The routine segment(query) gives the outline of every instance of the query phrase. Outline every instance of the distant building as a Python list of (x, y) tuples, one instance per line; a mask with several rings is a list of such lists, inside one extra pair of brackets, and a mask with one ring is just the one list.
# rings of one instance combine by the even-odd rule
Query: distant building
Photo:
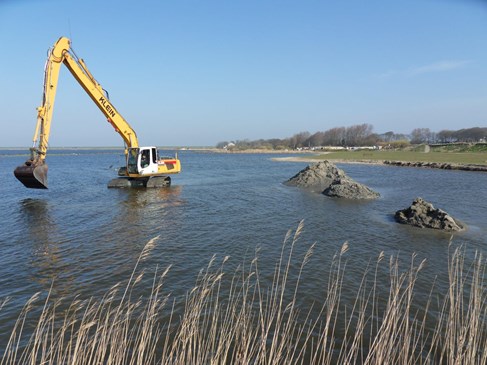
[(352, 150), (377, 150), (382, 149), (382, 146), (359, 146), (357, 147), (347, 147), (347, 149)]

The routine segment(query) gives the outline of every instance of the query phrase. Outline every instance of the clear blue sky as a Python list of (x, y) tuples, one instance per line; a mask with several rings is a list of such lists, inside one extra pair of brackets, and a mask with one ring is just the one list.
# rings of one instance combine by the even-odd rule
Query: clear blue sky
[[(373, 124), (375, 132), (409, 133), (413, 128), (424, 127), (436, 131), (487, 125), (487, 1), (475, 0), (354, 0), (332, 1), (240, 0), (70, 1), (0, 0), (1, 86), (0, 147), (29, 146), (34, 131), (37, 106), (41, 103), (44, 65), (48, 49), (61, 36), (71, 37), (73, 49), (84, 60), (95, 77), (110, 94), (111, 101), (137, 132), (141, 145), (177, 146), (214, 145), (220, 141), (288, 137), (300, 131), (324, 131), (332, 127), (366, 123)], [(122, 140), (64, 67), (61, 74), (50, 140), (50, 146), (122, 146)]]

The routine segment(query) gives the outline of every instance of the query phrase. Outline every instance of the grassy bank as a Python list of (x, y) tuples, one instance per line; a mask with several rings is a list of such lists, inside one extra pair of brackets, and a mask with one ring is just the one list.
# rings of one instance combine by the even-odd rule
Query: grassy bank
[(466, 165), (470, 164), (481, 165), (487, 165), (487, 153), (483, 152), (446, 152), (442, 151), (436, 152), (432, 151), (428, 153), (404, 150), (400, 151), (362, 151), (349, 151), (331, 152), (324, 154), (318, 154), (311, 156), (311, 159), (321, 160), (325, 159), (330, 160), (359, 161), (380, 161), (389, 160), (407, 162), (425, 162), (446, 163), (461, 164)]
[(291, 150), (282, 151), (278, 150), (256, 149), (252, 149), (228, 151), (220, 149), (207, 149), (206, 152), (233, 153), (268, 153), (302, 155), (302, 157), (276, 158), (278, 160), (313, 161), (325, 160), (338, 161), (343, 161), (380, 162), (385, 161), (418, 162), (428, 162), (441, 164), (478, 165), (487, 166), (487, 144), (477, 144), (473, 145), (465, 144), (452, 144), (448, 145), (439, 145), (430, 147), (429, 152), (425, 152), (425, 145), (410, 146), (399, 150), (365, 150), (329, 151), (322, 153), (314, 151), (304, 150), (299, 151)]
[[(157, 237), (147, 243), (126, 285), (116, 285), (101, 299), (75, 300), (62, 310), (60, 302), (47, 299), (40, 303), (37, 294), (22, 309), (0, 364), (34, 363), (75, 364), (292, 364), (418, 364), (487, 364), (487, 293), (484, 283), (486, 263), (480, 254), (468, 265), (463, 249), (453, 251), (448, 262), (449, 282), (446, 292), (438, 295), (433, 283), (428, 301), (418, 304), (416, 283), (426, 263), (413, 257), (404, 268), (398, 259), (380, 253), (375, 261), (363, 269), (362, 281), (356, 284), (355, 303), (343, 303), (342, 294), (349, 270), (347, 266), (347, 243), (334, 256), (323, 298), (308, 309), (299, 305), (300, 286), (307, 262), (312, 258), (314, 246), (310, 246), (303, 257), (296, 257), (296, 246), (303, 227), (301, 223), (295, 232), (289, 232), (276, 263), (272, 282), (265, 281), (258, 257), (227, 274), (225, 267), (228, 257), (218, 262), (214, 257), (197, 279), (194, 288), (189, 290), (180, 308), (174, 307), (177, 301), (164, 292), (164, 281), (168, 270), (155, 274), (145, 297), (134, 297), (133, 292), (143, 281), (144, 270), (139, 267), (156, 243)], [(385, 281), (381, 281), (379, 272), (389, 273)], [(39, 315), (32, 314), (35, 307), (43, 308)], [(380, 295), (385, 286), (386, 296)], [(440, 311), (431, 311), (434, 305)]]

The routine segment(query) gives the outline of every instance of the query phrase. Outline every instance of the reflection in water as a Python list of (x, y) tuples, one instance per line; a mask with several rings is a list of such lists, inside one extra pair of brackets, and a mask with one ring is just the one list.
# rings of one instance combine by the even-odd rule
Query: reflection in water
[(182, 186), (171, 186), (171, 187), (156, 189), (127, 189), (123, 191), (127, 194), (127, 198), (124, 203), (132, 207), (145, 208), (149, 210), (157, 210), (172, 206), (177, 206), (181, 204), (179, 197), (182, 190)]
[(24, 217), (27, 218), (29, 225), (31, 222), (36, 224), (42, 222), (44, 222), (46, 218), (48, 219), (50, 218), (49, 213), (49, 209), (48, 205), (49, 203), (45, 200), (28, 198), (20, 201), (20, 209), (22, 213), (25, 213)]
[(51, 208), (48, 201), (40, 199), (33, 199), (30, 198), (20, 201), (20, 211), (24, 224), (23, 231), (27, 233), (27, 238), (32, 250), (31, 258), (29, 267), (33, 269), (31, 273), (32, 280), (40, 284), (44, 289), (48, 290), (52, 287), (53, 296), (64, 295), (70, 292), (70, 287), (73, 281), (73, 276), (69, 273), (68, 266), (64, 261), (58, 225), (56, 223), (51, 214)]
[(25, 231), (28, 235), (29, 240), (32, 244), (33, 253), (35, 257), (45, 257), (48, 261), (48, 266), (53, 266), (58, 262), (59, 258), (58, 248), (51, 243), (56, 235), (57, 228), (49, 212), (49, 204), (47, 201), (39, 199), (25, 199), (20, 202), (20, 207), (21, 215), (24, 219)]
[(180, 197), (182, 190), (182, 186), (173, 186), (168, 188), (154, 189), (128, 189), (123, 191), (123, 194), (126, 194), (126, 199), (122, 200), (121, 216), (125, 227), (143, 227), (146, 231), (154, 230), (156, 234), (158, 230), (163, 229), (168, 224), (174, 224), (177, 218), (176, 207), (181, 206), (183, 202)]

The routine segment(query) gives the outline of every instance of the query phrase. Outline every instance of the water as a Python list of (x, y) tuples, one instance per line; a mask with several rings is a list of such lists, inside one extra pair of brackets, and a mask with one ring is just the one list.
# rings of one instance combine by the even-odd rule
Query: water
[[(305, 226), (295, 253), (300, 258), (312, 244), (316, 242), (313, 255), (307, 266), (301, 289), (300, 304), (307, 305), (323, 296), (331, 260), (345, 241), (349, 242), (347, 277), (353, 282), (359, 282), (366, 265), (383, 251), (387, 255), (398, 255), (407, 265), (413, 253), (418, 254), (418, 262), (424, 258), (428, 260), (419, 287), (426, 295), (435, 276), (440, 287), (446, 285), (446, 268), (451, 235), (429, 230), (420, 230), (394, 223), (394, 211), (408, 207), (416, 197), (420, 196), (467, 224), (470, 229), (453, 237), (453, 245), (465, 244), (470, 256), (476, 250), (487, 251), (487, 174), (483, 173), (391, 167), (387, 166), (350, 164), (339, 165), (349, 176), (381, 193), (381, 199), (367, 202), (353, 202), (338, 200), (281, 184), (306, 166), (306, 162), (277, 162), (270, 160), (278, 155), (220, 154), (180, 151), (183, 173), (173, 176), (172, 187), (160, 190), (127, 190), (107, 189), (106, 183), (116, 175), (116, 170), (124, 161), (119, 151), (81, 150), (53, 151), (48, 155), (49, 175), (49, 191), (25, 189), (13, 176), (13, 169), (26, 159), (25, 151), (2, 151), (0, 155), (0, 168), (2, 207), (0, 211), (0, 299), (10, 297), (10, 303), (0, 311), (0, 348), (4, 349), (11, 328), (21, 308), (34, 293), (51, 291), (53, 298), (80, 296), (87, 297), (104, 295), (113, 284), (127, 280), (144, 245), (153, 237), (161, 236), (145, 265), (149, 271), (172, 265), (166, 286), (177, 298), (193, 287), (199, 270), (205, 267), (215, 253), (219, 259), (230, 255), (229, 268), (252, 260), (258, 247), (261, 267), (271, 273), (278, 259), (286, 232), (297, 227), (302, 219)], [(354, 292), (344, 287), (344, 300), (353, 300)]]

